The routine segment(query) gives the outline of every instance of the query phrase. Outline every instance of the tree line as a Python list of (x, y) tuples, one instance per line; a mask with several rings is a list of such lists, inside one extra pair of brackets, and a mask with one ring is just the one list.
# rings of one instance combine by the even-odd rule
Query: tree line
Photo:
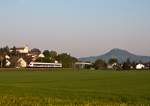
[(100, 59), (96, 60), (93, 64), (93, 67), (96, 69), (108, 69), (110, 65), (110, 69), (111, 68), (115, 70), (127, 70), (136, 69), (136, 65), (138, 64), (142, 64), (146, 66), (145, 67), (146, 69), (150, 69), (150, 62), (146, 62), (138, 61), (140, 62), (130, 61), (129, 57), (126, 61), (122, 62), (124, 63), (119, 63), (117, 59), (116, 58), (112, 58), (107, 61), (109, 62), (107, 62), (104, 60)]
[(78, 61), (78, 59), (74, 57), (67, 53), (56, 54), (58, 53), (55, 51), (44, 50), (43, 53), (44, 57), (41, 57), (37, 58), (36, 62), (50, 62), (48, 63), (57, 61), (63, 64), (61, 65), (65, 68), (72, 68), (74, 63)]

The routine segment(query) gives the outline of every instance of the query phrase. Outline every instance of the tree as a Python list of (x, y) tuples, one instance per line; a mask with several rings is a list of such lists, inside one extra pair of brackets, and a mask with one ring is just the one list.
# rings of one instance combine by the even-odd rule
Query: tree
[(11, 50), (10, 55), (13, 56), (18, 56), (18, 53), (15, 46), (12, 46), (14, 47), (9, 50)]
[(43, 62), (43, 58), (42, 57), (38, 57), (35, 61), (36, 62)]
[(43, 62), (50, 63), (54, 61), (50, 61), (52, 60), (48, 57), (38, 57), (36, 60), (36, 62)]
[(147, 66), (149, 70), (150, 68), (150, 61), (148, 62), (147, 62), (146, 66)]
[(39, 55), (41, 52), (39, 49), (35, 48), (33, 48), (32, 50), (31, 48), (31, 53)]
[(10, 60), (11, 64), (10, 66), (12, 67), (16, 67), (17, 65), (16, 64), (19, 58), (18, 56), (12, 56)]
[(1, 68), (5, 66), (6, 61), (5, 56), (8, 55), (9, 55), (9, 48), (10, 47), (6, 46), (2, 48), (0, 48), (0, 66)]
[(44, 50), (43, 53), (45, 57), (50, 57), (50, 53), (49, 50)]
[(98, 70), (99, 69), (106, 69), (107, 67), (107, 65), (105, 61), (100, 59), (99, 59), (97, 60), (96, 60), (94, 64), (94, 68)]
[(45, 57), (42, 58), (40, 57), (35, 61), (39, 62), (55, 62), (55, 61), (57, 58), (57, 52), (55, 51), (44, 50), (43, 54), (44, 54)]
[(50, 59), (53, 63), (56, 59), (57, 57), (57, 52), (55, 51), (50, 51), (50, 53), (49, 51)]
[(129, 57), (126, 61), (126, 62), (123, 63), (123, 67), (121, 67), (125, 70), (130, 70), (131, 66), (131, 63)]
[(111, 65), (115, 63), (118, 63), (118, 60), (116, 58), (113, 58), (109, 59), (108, 63)]
[(66, 68), (72, 68), (74, 63), (78, 61), (76, 58), (71, 56), (66, 53), (61, 53), (63, 54), (59, 54), (57, 57), (57, 60), (62, 63), (63, 67)]
[(8, 46), (4, 46), (6, 47), (3, 47), (3, 51), (6, 56), (6, 54), (9, 55), (10, 51)]
[(138, 64), (134, 61), (131, 63), (132, 69), (136, 69), (136, 64)]
[(2, 65), (0, 65), (2, 69), (3, 65), (4, 57), (3, 55), (0, 55), (0, 63)]

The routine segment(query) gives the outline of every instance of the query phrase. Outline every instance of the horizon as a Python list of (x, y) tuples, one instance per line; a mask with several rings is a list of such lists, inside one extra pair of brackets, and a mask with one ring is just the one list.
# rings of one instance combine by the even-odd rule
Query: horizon
[(150, 38), (150, 30), (149, 32), (150, 23), (149, 19), (150, 19), (150, 0), (138, 0), (134, 1), (128, 0), (91, 0), (42, 0), (0, 0), (0, 7), (0, 43), (1, 47), (8, 45), (9, 47), (14, 46), (18, 47), (27, 45), (31, 48), (38, 48), (41, 50), (54, 50), (61, 53), (64, 52), (70, 53), (73, 56), (78, 57), (97, 56), (105, 53), (109, 51), (114, 48), (119, 48), (128, 51), (137, 55), (150, 56), (149, 42)]
[(27, 47), (30, 49), (28, 50), (36, 49), (34, 48), (41, 50), (39, 51), (44, 52), (44, 50), (55, 51), (59, 54), (64, 53), (70, 54), (72, 56), (78, 58), (82, 58), (91, 57), (95, 57), (104, 55), (114, 50), (116, 50), (130, 53), (131, 54), (138, 56), (146, 56), (150, 57), (150, 55), (145, 55), (133, 53), (132, 51), (129, 51), (125, 49), (119, 48), (113, 48), (104, 52), (105, 53), (101, 53), (97, 55), (86, 56), (78, 57), (74, 56), (68, 52), (62, 52), (54, 50), (45, 49), (41, 49), (37, 47), (30, 48), (28, 45), (22, 46), (15, 46), (15, 45), (11, 47), (10, 48), (7, 44), (6, 46), (4, 46), (1, 48), (6, 47), (8, 46), (9, 48), (10, 49), (14, 47), (19, 48)]

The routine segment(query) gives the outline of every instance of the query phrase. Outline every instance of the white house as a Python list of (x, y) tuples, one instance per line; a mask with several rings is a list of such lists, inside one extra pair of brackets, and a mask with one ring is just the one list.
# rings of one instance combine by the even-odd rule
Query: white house
[(19, 68), (23, 68), (27, 67), (27, 65), (26, 61), (22, 58), (20, 58), (17, 62), (17, 67)]
[(11, 63), (9, 60), (6, 60), (6, 62), (5, 66), (8, 67), (12, 64)]
[(5, 55), (5, 59), (9, 59), (11, 58), (7, 55)]
[(9, 60), (11, 58), (7, 55), (5, 55), (5, 57), (6, 61), (5, 66), (8, 67), (12, 64), (11, 63)]
[(17, 48), (16, 47), (16, 51), (22, 54), (28, 54), (29, 53), (29, 49), (26, 45), (25, 47)]
[(142, 64), (137, 64), (136, 67), (136, 69), (144, 69), (146, 67)]

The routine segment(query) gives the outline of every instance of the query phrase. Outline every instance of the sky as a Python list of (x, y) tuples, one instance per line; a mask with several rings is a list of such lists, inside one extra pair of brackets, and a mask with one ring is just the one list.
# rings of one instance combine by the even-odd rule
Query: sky
[(46, 49), (51, 50), (55, 50), (60, 53), (67, 52), (74, 56), (79, 57), (91, 56), (98, 55), (105, 53), (110, 50), (114, 48), (119, 48), (124, 49), (136, 54), (145, 55), (150, 55), (150, 47), (149, 49), (150, 41), (150, 0), (0, 0), (0, 43), (1, 47), (5, 46), (7, 45), (11, 47), (15, 45), (18, 47), (27, 45), (31, 48), (38, 48), (42, 50)]

